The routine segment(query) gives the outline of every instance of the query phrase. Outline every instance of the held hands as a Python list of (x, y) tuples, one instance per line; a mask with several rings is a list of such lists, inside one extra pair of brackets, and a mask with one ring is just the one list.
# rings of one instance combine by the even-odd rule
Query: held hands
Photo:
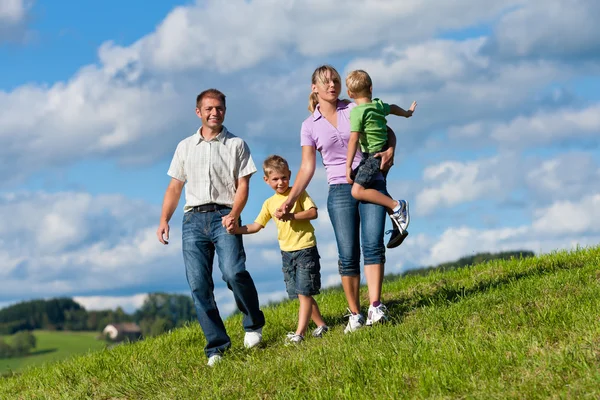
[(292, 220), (293, 218), (293, 213), (289, 213), (288, 210), (292, 209), (292, 205), (288, 203), (290, 202), (289, 201), (285, 201), (280, 207), (276, 209), (274, 217), (280, 220), (285, 221)]
[(234, 216), (230, 214), (227, 215), (222, 217), (222, 226), (226, 229), (229, 234), (235, 234), (236, 227), (237, 229), (238, 227), (238, 219)]

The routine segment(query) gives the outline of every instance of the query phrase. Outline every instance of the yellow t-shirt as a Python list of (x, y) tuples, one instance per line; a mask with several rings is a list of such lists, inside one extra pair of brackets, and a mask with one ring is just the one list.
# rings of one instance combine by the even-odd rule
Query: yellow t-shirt
[[(265, 201), (259, 214), (255, 220), (255, 222), (265, 227), (268, 222), (271, 218), (274, 220), (278, 230), (278, 239), (281, 251), (294, 251), (316, 246), (316, 238), (314, 234), (314, 228), (309, 220), (300, 220), (282, 221), (274, 217), (276, 210), (288, 197), (291, 187), (283, 194), (276, 193)], [(306, 191), (303, 191), (290, 212), (298, 212), (306, 210), (317, 207)]]

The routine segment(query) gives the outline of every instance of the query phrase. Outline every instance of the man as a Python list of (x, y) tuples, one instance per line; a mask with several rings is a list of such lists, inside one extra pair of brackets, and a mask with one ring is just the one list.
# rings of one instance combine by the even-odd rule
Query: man
[(265, 316), (259, 308), (258, 295), (253, 281), (245, 266), (245, 254), (241, 235), (229, 235), (227, 230), (239, 224), (240, 215), (247, 201), (250, 176), (257, 171), (248, 147), (244, 141), (230, 133), (223, 124), (226, 110), (225, 94), (215, 89), (207, 89), (197, 96), (196, 113), (203, 123), (195, 134), (181, 141), (178, 145), (168, 171), (171, 180), (164, 196), (160, 224), (157, 231), (158, 240), (166, 246), (169, 238), (169, 220), (177, 207), (183, 187), (186, 183), (183, 225), (183, 254), (187, 277), (199, 322), (207, 340), (205, 350), (209, 367), (221, 360), (222, 355), (231, 345), (213, 295), (212, 266), (216, 250), (220, 270), (229, 289), (233, 292), (236, 304), (243, 315), (243, 326), (246, 332), (244, 342), (245, 347), (252, 348), (261, 342)]

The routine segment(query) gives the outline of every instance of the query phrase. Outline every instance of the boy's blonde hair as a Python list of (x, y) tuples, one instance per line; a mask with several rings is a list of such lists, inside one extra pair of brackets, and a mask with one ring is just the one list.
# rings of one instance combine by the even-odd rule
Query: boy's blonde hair
[(270, 173), (273, 172), (287, 173), (290, 172), (289, 166), (286, 160), (282, 157), (278, 155), (271, 155), (264, 160), (263, 165), (264, 176), (268, 178)]
[(347, 89), (352, 93), (353, 97), (371, 97), (372, 93), (372, 81), (369, 75), (366, 71), (362, 70), (354, 70), (347, 75), (346, 82)]

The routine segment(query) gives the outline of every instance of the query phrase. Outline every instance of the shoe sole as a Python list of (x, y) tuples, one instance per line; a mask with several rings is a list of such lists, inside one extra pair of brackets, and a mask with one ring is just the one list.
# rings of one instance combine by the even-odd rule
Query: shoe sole
[(405, 239), (408, 235), (408, 231), (405, 231), (401, 233), (393, 240), (395, 241), (390, 240), (386, 246), (387, 248), (391, 249), (397, 247), (402, 244)]

